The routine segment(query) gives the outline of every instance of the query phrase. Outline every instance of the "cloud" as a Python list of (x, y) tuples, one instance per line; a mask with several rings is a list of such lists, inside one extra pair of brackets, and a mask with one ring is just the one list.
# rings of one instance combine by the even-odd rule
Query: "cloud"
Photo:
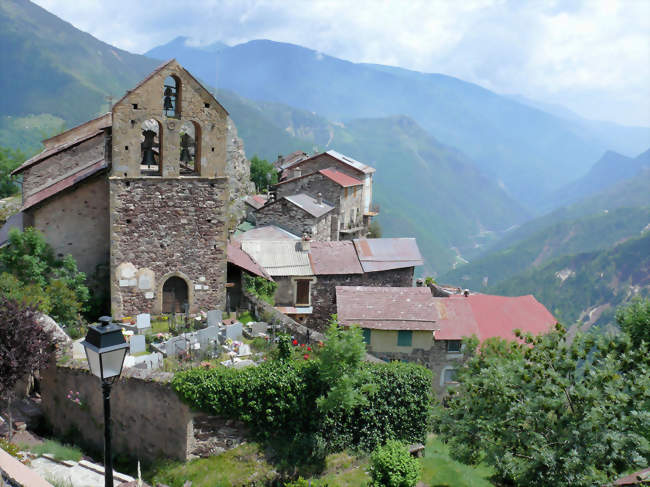
[(126, 0), (70, 2), (66, 0), (35, 0), (39, 5), (104, 41), (133, 52), (141, 53), (181, 35), (189, 37), (194, 44), (201, 45), (220, 40), (231, 45), (262, 38), (302, 45), (323, 53), (356, 62), (369, 62), (394, 65), (421, 71), (449, 74), (498, 92), (518, 94), (542, 101), (562, 104), (587, 117), (613, 120), (621, 123), (650, 125), (650, 3), (646, 0), (531, 0), (465, 0), (461, 2), (442, 0), (358, 0), (354, 2), (339, 0), (288, 1), (284, 0), (195, 0), (191, 2)]

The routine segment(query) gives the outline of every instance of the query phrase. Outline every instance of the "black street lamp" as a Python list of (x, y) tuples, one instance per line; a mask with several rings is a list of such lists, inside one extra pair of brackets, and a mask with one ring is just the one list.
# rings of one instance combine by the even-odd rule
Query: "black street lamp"
[(113, 382), (118, 379), (121, 373), (125, 356), (129, 347), (124, 338), (121, 327), (111, 323), (111, 317), (104, 316), (99, 318), (100, 326), (90, 326), (86, 338), (82, 343), (85, 350), (91, 373), (101, 379), (104, 404), (104, 451), (105, 487), (113, 487), (113, 476), (111, 442), (110, 415), (110, 393)]

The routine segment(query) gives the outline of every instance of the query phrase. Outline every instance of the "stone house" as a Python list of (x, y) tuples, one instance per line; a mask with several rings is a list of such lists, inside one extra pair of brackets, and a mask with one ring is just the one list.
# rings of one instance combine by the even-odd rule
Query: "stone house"
[(332, 218), (334, 206), (325, 201), (320, 194), (313, 197), (305, 193), (299, 193), (281, 197), (269, 202), (255, 212), (255, 218), (258, 226), (271, 225), (280, 227), (296, 235), (307, 235), (314, 240), (330, 240), (332, 233)]
[[(311, 174), (324, 170), (332, 170), (346, 175), (362, 182), (360, 216), (356, 214), (352, 220), (355, 224), (358, 219), (362, 220), (366, 233), (372, 217), (378, 215), (378, 208), (372, 204), (372, 193), (373, 175), (376, 170), (372, 167), (333, 150), (331, 150), (303, 159), (299, 159), (284, 167), (280, 177), (280, 182), (300, 177), (304, 175)], [(337, 201), (333, 197), (332, 201)]]
[(516, 297), (493, 296), (480, 294), (454, 295), (446, 298), (434, 297), (428, 287), (366, 287), (336, 286), (337, 309), (339, 321), (347, 326), (355, 324), (362, 328), (368, 352), (384, 360), (412, 361), (428, 367), (434, 374), (434, 389), (442, 394), (448, 386), (455, 383), (455, 371), (464, 358), (462, 339), (474, 335), (481, 341), (495, 336), (508, 340), (516, 340), (513, 330), (518, 329), (534, 334), (545, 333), (552, 329), (556, 321), (549, 311), (531, 295)]
[[(352, 241), (335, 241), (325, 242), (285, 239), (281, 240), (241, 240), (241, 248), (272, 277), (278, 285), (274, 298), (276, 309), (313, 330), (323, 331), (330, 319), (331, 315), (336, 313), (336, 287), (343, 285), (409, 287), (413, 286), (414, 266), (423, 264), (415, 239), (356, 239)], [(368, 261), (367, 249), (379, 249), (376, 261)]]
[(266, 204), (268, 200), (268, 195), (264, 194), (256, 194), (247, 196), (244, 200), (245, 214), (245, 220), (253, 224), (256, 224), (256, 217), (255, 212)]
[(59, 256), (71, 254), (91, 279), (96, 292), (110, 290), (112, 314), (115, 318), (146, 312), (155, 313), (181, 311), (188, 305), (191, 313), (203, 308), (222, 307), (225, 301), (226, 265), (226, 209), (229, 196), (228, 179), (225, 174), (228, 127), (228, 113), (197, 80), (172, 59), (160, 66), (113, 106), (111, 112), (44, 141), (45, 149), (15, 170), (23, 179), (22, 211), (26, 224), (40, 230)]
[(335, 209), (332, 215), (332, 231), (329, 240), (343, 240), (362, 237), (366, 236), (368, 231), (367, 226), (368, 220), (363, 218), (363, 181), (332, 168), (328, 168), (279, 182), (274, 187), (274, 191), (278, 198), (299, 193), (304, 193), (312, 195), (322, 195), (323, 199), (333, 205)]

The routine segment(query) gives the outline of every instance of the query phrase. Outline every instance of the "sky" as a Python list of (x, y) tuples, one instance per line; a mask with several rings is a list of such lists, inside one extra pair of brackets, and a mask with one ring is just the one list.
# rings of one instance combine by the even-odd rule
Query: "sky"
[(193, 44), (203, 45), (218, 41), (233, 45), (256, 39), (267, 39), (301, 45), (348, 61), (386, 64), (421, 71), (451, 75), (503, 94), (519, 95), (543, 103), (561, 105), (586, 118), (611, 121), (627, 125), (650, 125), (650, 0), (301, 0), (159, 0), (155, 1), (129, 0), (34, 0), (40, 6), (103, 41), (134, 53), (143, 53), (180, 35), (190, 37)]

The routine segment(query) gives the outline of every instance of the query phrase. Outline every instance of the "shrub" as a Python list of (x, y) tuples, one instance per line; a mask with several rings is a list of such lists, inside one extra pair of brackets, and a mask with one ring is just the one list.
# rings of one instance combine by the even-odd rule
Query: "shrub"
[(20, 447), (6, 439), (0, 437), (0, 448), (12, 456), (20, 459), (19, 451), (20, 453)]
[(252, 276), (248, 274), (244, 274), (244, 284), (246, 291), (267, 302), (272, 305), (274, 304), (274, 295), (277, 288), (277, 283), (265, 279), (265, 278), (258, 276)]
[(420, 476), (421, 470), (419, 462), (411, 456), (405, 445), (398, 441), (394, 440), (389, 440), (386, 444), (377, 448), (372, 454), (370, 460), (370, 473), (372, 480), (372, 485), (376, 487), (411, 487), (415, 486)]

